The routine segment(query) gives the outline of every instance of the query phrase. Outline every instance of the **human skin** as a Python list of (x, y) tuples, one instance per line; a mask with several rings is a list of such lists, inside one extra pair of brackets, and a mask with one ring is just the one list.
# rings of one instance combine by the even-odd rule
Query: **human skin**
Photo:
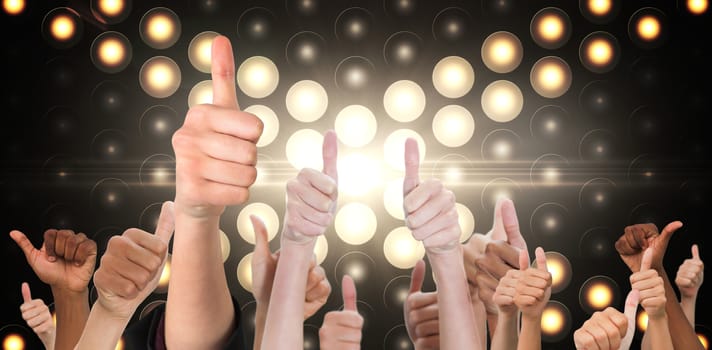
[(410, 338), (413, 343), (416, 350), (438, 350), (440, 345), (439, 328), (439, 312), (437, 300), (437, 292), (421, 292), (425, 274), (425, 262), (421, 260), (416, 263), (412, 271), (409, 292), (404, 303), (404, 316), (406, 328)]
[(326, 314), (321, 328), (319, 332), (320, 345), (320, 349), (325, 350), (361, 350), (362, 331), (364, 320), (357, 310), (357, 294), (353, 279), (349, 276), (345, 275), (342, 280), (342, 296), (344, 304), (343, 310), (339, 311), (332, 311)]
[(574, 332), (574, 342), (577, 350), (629, 350), (635, 333), (635, 326), (637, 310), (639, 299), (639, 292), (633, 289), (626, 298), (624, 314), (611, 307), (609, 307), (602, 311), (595, 312), (579, 329)]
[(27, 324), (37, 335), (45, 347), (45, 349), (54, 349), (55, 335), (56, 329), (49, 309), (45, 303), (40, 299), (32, 299), (30, 287), (28, 283), (22, 283), (21, 290), (23, 298), (23, 304), (19, 307), (23, 318)]
[(535, 251), (537, 266), (529, 268), (522, 272), (515, 288), (516, 292), (513, 299), (516, 306), (521, 310), (522, 316), (522, 327), (517, 348), (518, 350), (541, 349), (541, 318), (543, 311), (547, 304), (551, 295), (551, 288), (552, 278), (547, 269), (546, 257), (542, 248), (538, 247)]

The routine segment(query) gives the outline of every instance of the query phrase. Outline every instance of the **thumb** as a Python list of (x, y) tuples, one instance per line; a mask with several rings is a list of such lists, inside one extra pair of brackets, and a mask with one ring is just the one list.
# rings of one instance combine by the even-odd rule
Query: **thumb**
[(30, 288), (28, 283), (24, 282), (23, 282), (21, 286), (21, 290), (23, 298), (23, 302), (26, 303), (31, 301), (32, 300)]
[(158, 219), (158, 223), (156, 228), (155, 235), (159, 237), (163, 241), (167, 244), (169, 243), (171, 239), (175, 229), (174, 204), (172, 201), (167, 201), (163, 203), (160, 214)]
[(14, 230), (10, 232), (11, 239), (12, 238), (23, 252), (29, 264), (31, 261), (31, 255), (36, 249), (22, 231)]
[(211, 55), (211, 73), (213, 85), (213, 104), (221, 107), (239, 109), (236, 93), (236, 89), (235, 76), (236, 78), (235, 65), (231, 43), (225, 36), (218, 36), (213, 39)]
[(404, 162), (405, 160), (405, 175), (403, 184), (404, 194), (410, 193), (419, 183), (419, 172), (420, 158), (418, 144), (416, 140), (412, 138), (408, 138), (405, 143)]
[(425, 274), (425, 264), (423, 260), (419, 260), (414, 267), (411, 276), (411, 281), (409, 293), (410, 294), (421, 291), (424, 280)]
[(624, 337), (621, 341), (620, 349), (629, 349), (632, 342), (635, 334), (636, 322), (636, 314), (639, 301), (639, 290), (631, 290), (628, 295), (625, 302), (624, 314), (627, 320), (627, 329), (626, 333)]
[(495, 205), (491, 239), (494, 240), (507, 241), (507, 238), (503, 219), (502, 208), (504, 200), (503, 198), (498, 198)]
[(513, 201), (509, 199), (502, 199), (501, 213), (503, 226), (506, 233), (506, 239), (511, 246), (521, 249), (527, 249), (526, 241), (524, 239), (521, 233), (516, 210)]
[(645, 271), (650, 269), (652, 264), (653, 252), (652, 248), (647, 248), (644, 252), (641, 263), (640, 272)]
[(662, 231), (660, 235), (662, 240), (666, 247), (672, 236), (673, 233), (683, 226), (683, 223), (679, 221), (674, 221), (665, 226)]
[(697, 244), (693, 244), (692, 248), (691, 249), (692, 254), (692, 258), (696, 260), (701, 260), (699, 253), (699, 249)]
[(271, 254), (269, 247), (269, 242), (268, 233), (264, 223), (260, 218), (255, 215), (250, 215), (250, 219), (252, 223), (255, 236), (255, 246), (254, 251), (266, 254)]
[(337, 163), (338, 147), (336, 133), (332, 130), (328, 130), (324, 136), (322, 151), (323, 161), (323, 173), (330, 177), (336, 181), (338, 181)]
[(542, 247), (537, 247), (535, 251), (536, 260), (538, 269), (544, 271), (548, 271), (547, 261), (546, 256), (544, 251)]
[(529, 268), (530, 260), (528, 252), (526, 249), (521, 249), (519, 255), (519, 269), (523, 271)]
[(342, 293), (344, 304), (344, 311), (357, 311), (356, 301), (357, 299), (357, 294), (354, 282), (352, 278), (348, 275), (344, 275), (342, 281)]

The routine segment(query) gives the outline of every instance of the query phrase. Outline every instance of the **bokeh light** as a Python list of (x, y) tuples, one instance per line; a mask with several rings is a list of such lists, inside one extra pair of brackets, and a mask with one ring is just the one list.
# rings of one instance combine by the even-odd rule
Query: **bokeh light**
[(440, 109), (434, 116), (432, 124), (433, 134), (438, 141), (445, 146), (450, 147), (460, 147), (468, 143), (474, 134), (475, 126), (474, 118), (470, 112), (462, 106), (454, 105), (449, 105)]
[(244, 112), (256, 115), (262, 122), (264, 126), (262, 135), (257, 143), (257, 147), (265, 147), (271, 144), (278, 136), (280, 124), (279, 119), (274, 111), (269, 107), (262, 105), (253, 105), (244, 109)]
[[(571, 263), (564, 255), (558, 252), (548, 251), (545, 253), (547, 260), (547, 269), (552, 277), (552, 293), (558, 293), (564, 290), (570, 284), (573, 274)], [(537, 266), (535, 261), (531, 266)]]
[(567, 136), (570, 122), (570, 116), (568, 112), (560, 106), (554, 105), (547, 105), (539, 108), (533, 115), (530, 122), (530, 129), (532, 136), (540, 140), (559, 144), (563, 143)]
[(521, 42), (517, 36), (510, 32), (504, 31), (498, 31), (488, 36), (485, 40), (482, 46), (481, 53), (482, 59), (486, 67), (496, 73), (509, 73), (516, 69), (521, 63), (523, 56), (523, 47)]
[(407, 31), (402, 31), (393, 34), (386, 40), (383, 51), (384, 59), (388, 65), (399, 67), (408, 67), (414, 64), (420, 58), (423, 47), (423, 40), (415, 33)]
[(537, 61), (532, 68), (530, 75), (530, 81), (533, 88), (539, 95), (548, 98), (558, 98), (567, 92), (571, 85), (573, 79), (571, 69), (567, 63), (559, 57), (553, 56), (547, 56)]
[(646, 311), (642, 308), (640, 308), (636, 318), (636, 324), (638, 329), (643, 333), (647, 331), (648, 321), (648, 315)]
[(328, 254), (328, 241), (324, 235), (320, 235), (317, 239), (314, 248), (314, 253), (316, 257), (316, 264), (322, 264), (325, 260)]
[(607, 259), (618, 255), (614, 248), (615, 241), (618, 239), (619, 235), (617, 232), (605, 227), (598, 227), (587, 230), (581, 237), (579, 245), (579, 253), (583, 258), (592, 259)]
[(120, 72), (126, 68), (132, 59), (132, 47), (128, 39), (120, 32), (105, 32), (96, 37), (92, 43), (91, 50), (91, 58), (94, 65), (100, 70), (107, 73), (116, 73)]
[(170, 58), (163, 56), (157, 56), (151, 58), (144, 63), (141, 68), (139, 74), (139, 82), (142, 89), (149, 95), (155, 98), (165, 98), (174, 94), (180, 86), (181, 80), (181, 72), (179, 66)]
[(484, 112), (491, 120), (502, 123), (509, 122), (517, 118), (522, 110), (524, 103), (524, 99), (521, 91), (517, 85), (507, 80), (499, 80), (491, 83), (485, 88), (482, 94), (481, 101), (482, 108)]
[(585, 68), (595, 73), (607, 73), (614, 69), (620, 59), (621, 54), (621, 50), (617, 40), (614, 36), (606, 32), (599, 31), (592, 33), (585, 37), (581, 43), (579, 50), (579, 57)]
[(158, 283), (154, 292), (163, 294), (168, 292), (169, 285), (171, 273), (171, 254), (168, 254), (166, 260), (165, 264), (160, 275)]
[(133, 99), (131, 95), (133, 91), (117, 81), (110, 81), (103, 81), (94, 88), (91, 94), (91, 101), (98, 113), (106, 117), (119, 117), (125, 115), (130, 104)]
[(318, 170), (322, 170), (323, 164), (322, 151), (323, 135), (312, 129), (302, 129), (293, 133), (288, 139), (285, 147), (287, 160), (295, 169), (310, 168)]
[(175, 186), (175, 159), (169, 155), (163, 154), (155, 154), (148, 157), (143, 161), (139, 170), (139, 177), (141, 185), (168, 186), (172, 187)]
[(401, 80), (393, 83), (389, 86), (384, 95), (383, 102), (386, 112), (390, 117), (399, 122), (410, 122), (416, 120), (424, 111), (426, 103), (426, 97), (422, 88), (415, 82), (408, 80)]
[(504, 177), (499, 177), (490, 181), (484, 186), (480, 197), (482, 208), (487, 211), (492, 211), (498, 199), (509, 199), (516, 203), (521, 191), (521, 187), (512, 179)]
[(487, 161), (507, 161), (515, 159), (521, 154), (522, 140), (514, 131), (506, 129), (498, 129), (490, 132), (483, 139), (481, 150), (482, 158)]
[(20, 335), (15, 333), (11, 333), (6, 335), (2, 342), (4, 350), (25, 350), (25, 339)]
[(474, 232), (475, 226), (475, 218), (471, 210), (465, 205), (461, 203), (456, 203), (455, 207), (458, 214), (458, 223), (460, 227), (461, 231), (460, 242), (463, 243), (469, 239)]
[(396, 312), (401, 312), (406, 299), (409, 294), (410, 280), (410, 276), (405, 275), (401, 275), (390, 280), (386, 285), (383, 292), (383, 302), (387, 309)]
[(367, 254), (361, 251), (352, 251), (345, 254), (338, 259), (334, 267), (334, 280), (339, 281), (340, 282), (343, 275), (347, 275), (351, 276), (355, 283), (357, 288), (362, 287), (364, 288), (370, 286), (374, 274), (377, 273), (378, 269), (374, 260)]
[(709, 7), (709, 3), (708, 0), (687, 0), (686, 3), (686, 7), (688, 11), (694, 15), (700, 15), (705, 13)]
[(383, 200), (384, 206), (386, 210), (390, 215), (396, 219), (401, 220), (405, 219), (403, 207), (403, 179), (395, 179), (397, 180), (392, 180), (387, 183), (384, 189)]
[(335, 23), (335, 35), (338, 40), (348, 40), (354, 42), (359, 42), (366, 39), (372, 31), (374, 24), (374, 16), (367, 10), (360, 7), (354, 7), (343, 10), (337, 17)]
[(258, 99), (266, 97), (272, 94), (279, 84), (279, 72), (276, 65), (269, 58), (262, 56), (254, 56), (245, 60), (239, 67), (237, 73), (237, 83), (240, 88), (247, 96)]
[(173, 46), (177, 42), (181, 35), (182, 27), (181, 22), (176, 13), (169, 9), (164, 7), (157, 7), (146, 12), (142, 17), (139, 26), (139, 33), (143, 41), (149, 46), (155, 49), (166, 49)]
[(344, 155), (340, 155), (338, 160), (339, 186), (339, 191), (347, 196), (356, 197), (362, 197), (366, 196), (375, 188), (380, 185), (382, 181), (381, 170), (382, 164), (379, 162), (361, 153), (352, 153)]
[(605, 178), (595, 178), (588, 181), (582, 185), (579, 195), (579, 205), (582, 209), (592, 213), (605, 213), (610, 209), (616, 198), (616, 185), (612, 180)]
[(557, 301), (549, 301), (543, 311), (541, 317), (541, 325), (542, 341), (551, 343), (552, 342), (557, 342), (565, 338), (570, 333), (572, 322), (571, 314), (568, 308), (563, 304)]
[(316, 121), (324, 115), (328, 106), (328, 96), (326, 91), (323, 86), (316, 82), (311, 80), (303, 80), (294, 84), (287, 93), (286, 98), (286, 106), (289, 113), (294, 119), (304, 123)]
[(287, 43), (286, 48), (286, 54), (287, 62), (292, 65), (304, 67), (316, 67), (321, 63), (326, 50), (326, 41), (322, 36), (314, 32), (308, 31), (302, 31), (291, 37)]
[(268, 235), (268, 239), (271, 241), (278, 233), (280, 225), (280, 220), (278, 214), (272, 207), (267, 204), (259, 202), (255, 202), (247, 205), (241, 209), (236, 222), (238, 233), (245, 241), (251, 244), (255, 244), (255, 232), (251, 221), (250, 216), (254, 215), (261, 219), (265, 225)]
[(193, 67), (199, 71), (205, 73), (210, 73), (211, 71), (212, 42), (219, 34), (212, 31), (205, 31), (196, 35), (190, 42), (188, 48), (188, 58)]
[(156, 106), (149, 107), (143, 114), (139, 122), (139, 132), (142, 137), (149, 137), (154, 140), (163, 140), (170, 139), (179, 126), (182, 120), (179, 121), (178, 116), (176, 111), (170, 107), (165, 105), (154, 105)]
[(223, 263), (225, 263), (229, 257), (230, 255), (231, 248), (231, 244), (229, 238), (226, 233), (222, 230), (219, 230), (220, 234), (220, 242), (221, 252)]
[(582, 14), (586, 19), (596, 24), (605, 24), (611, 22), (619, 13), (622, 0), (579, 0), (579, 7)]
[(97, 159), (106, 161), (109, 160), (118, 160), (124, 157), (127, 147), (127, 143), (128, 143), (126, 135), (121, 131), (114, 129), (104, 129), (96, 134), (93, 139), (90, 147), (92, 155)]
[(106, 24), (117, 24), (128, 18), (131, 11), (132, 0), (92, 0), (90, 5), (93, 15), (100, 21)]
[(640, 9), (633, 14), (630, 19), (628, 25), (628, 30), (631, 40), (638, 46), (645, 49), (649, 49), (656, 48), (664, 44), (668, 36), (668, 25), (666, 15), (658, 9), (650, 7), (646, 7)]
[(83, 33), (83, 22), (77, 12), (70, 8), (64, 7), (60, 7), (52, 10), (46, 14), (42, 22), (42, 34), (46, 41), (52, 46), (58, 49), (67, 49), (77, 44), (80, 40)]
[(386, 237), (383, 244), (383, 251), (388, 262), (395, 267), (401, 269), (407, 269), (411, 268), (420, 260), (425, 256), (425, 249), (422, 242), (415, 240), (407, 227), (398, 227), (390, 232)]
[(253, 7), (242, 13), (238, 19), (237, 28), (237, 33), (241, 40), (264, 41), (269, 39), (275, 28), (276, 22), (276, 18), (274, 13), (268, 9), (263, 7)]
[(384, 160), (392, 169), (403, 171), (405, 170), (404, 158), (405, 148), (405, 143), (408, 138), (412, 138), (416, 140), (418, 145), (419, 150), (420, 162), (424, 161), (426, 153), (426, 145), (424, 139), (417, 132), (410, 129), (398, 129), (390, 134), (386, 139), (384, 143)]
[(103, 178), (96, 182), (90, 192), (90, 196), (91, 202), (94, 207), (107, 212), (116, 212), (124, 208), (124, 204), (129, 201), (130, 191), (128, 184), (122, 180), (117, 178)]
[(367, 87), (371, 86), (375, 77), (375, 67), (368, 59), (360, 56), (351, 56), (341, 61), (337, 66), (335, 72), (335, 78), (336, 86), (348, 92), (355, 92), (367, 90)]
[(310, 17), (315, 15), (319, 13), (320, 6), (321, 0), (286, 0), (286, 9), (289, 14), (299, 17)]
[(579, 97), (579, 103), (585, 113), (594, 117), (601, 118), (610, 118), (619, 105), (620, 95), (616, 91), (615, 87), (606, 81), (601, 81), (600, 80), (590, 82), (583, 88)]
[(596, 311), (600, 311), (610, 306), (613, 306), (618, 304), (620, 300), (620, 291), (618, 285), (609, 277), (600, 275), (589, 278), (585, 281), (581, 287), (579, 293), (579, 302), (581, 306), (586, 313), (591, 314)]
[(3, 8), (6, 13), (10, 15), (18, 15), (25, 11), (26, 5), (26, 4), (25, 0), (3, 0)]
[(372, 239), (376, 232), (377, 226), (377, 220), (376, 215), (370, 207), (361, 203), (350, 203), (343, 206), (337, 213), (335, 219), (335, 230), (340, 239), (346, 243), (352, 245), (360, 245), (365, 243)]
[(236, 270), (236, 274), (238, 279), (239, 284), (248, 292), (252, 293), (252, 283), (253, 279), (252, 276), (251, 261), (253, 256), (253, 252), (248, 252), (239, 262)]
[(213, 87), (212, 80), (205, 80), (199, 82), (191, 88), (188, 97), (188, 104), (189, 108), (202, 104), (213, 104)]
[(406, 329), (405, 325), (401, 324), (394, 327), (387, 332), (384, 339), (383, 344), (383, 350), (415, 350), (414, 345), (410, 339)]
[(561, 47), (568, 42), (572, 32), (572, 25), (569, 16), (561, 9), (553, 7), (547, 7), (537, 12), (533, 17), (530, 24), (530, 33), (534, 41), (540, 46), (546, 49), (556, 49)]
[(559, 203), (550, 202), (539, 205), (532, 213), (530, 221), (530, 226), (532, 233), (541, 239), (550, 238), (554, 240), (558, 240), (562, 239), (563, 235), (567, 233), (569, 228), (569, 213), (568, 209)]
[(370, 143), (375, 137), (377, 130), (377, 121), (375, 115), (367, 107), (360, 105), (351, 105), (342, 109), (337, 115), (335, 121), (335, 131), (340, 141), (350, 147), (362, 147)]
[(439, 12), (435, 17), (433, 21), (432, 30), (433, 35), (436, 40), (440, 40), (452, 42), (456, 42), (462, 40), (470, 34), (470, 29), (473, 21), (471, 15), (464, 9), (457, 7), (448, 7)]
[(448, 98), (459, 98), (464, 96), (471, 90), (475, 80), (475, 73), (470, 63), (462, 57), (456, 56), (449, 56), (440, 60), (435, 66), (433, 70), (432, 77), (433, 84), (436, 90), (442, 95)]
[(582, 160), (591, 161), (604, 161), (614, 159), (616, 154), (620, 153), (617, 137), (611, 131), (603, 129), (596, 129), (588, 132), (583, 136), (579, 144), (579, 155)]
[(570, 165), (569, 161), (562, 156), (555, 154), (544, 154), (536, 159), (532, 164), (530, 171), (530, 178), (533, 186), (554, 186), (568, 183), (564, 177), (564, 173)]

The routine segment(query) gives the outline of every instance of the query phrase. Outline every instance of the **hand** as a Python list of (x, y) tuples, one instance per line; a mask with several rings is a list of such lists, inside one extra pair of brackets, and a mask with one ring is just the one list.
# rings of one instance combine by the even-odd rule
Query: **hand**
[[(268, 233), (263, 221), (254, 215), (250, 217), (254, 229), (256, 242), (252, 260), (252, 292), (256, 302), (265, 305), (269, 305), (270, 298), (277, 264), (279, 259), (279, 252), (272, 253), (269, 248)], [(315, 314), (326, 302), (331, 291), (331, 285), (326, 277), (324, 269), (316, 264), (315, 258), (310, 267), (308, 274), (304, 313), (305, 320)]]
[(254, 183), (257, 173), (255, 168), (257, 157), (256, 144), (263, 132), (263, 124), (259, 118), (251, 114), (240, 111), (236, 95), (235, 68), (231, 45), (228, 39), (222, 36), (214, 38), (212, 49), (212, 66), (213, 104), (196, 105), (188, 111), (183, 125), (173, 136), (172, 143), (176, 156), (176, 210), (197, 218), (219, 216), (224, 210), (224, 206), (244, 203), (249, 198), (249, 186)]
[(620, 237), (615, 244), (616, 249), (623, 260), (632, 272), (637, 272), (641, 264), (643, 251), (648, 248), (652, 248), (652, 268), (658, 270), (662, 269), (662, 261), (669, 242), (674, 232), (683, 226), (679, 220), (666, 225), (662, 232), (658, 233), (657, 227), (652, 224), (639, 224), (626, 227), (623, 236)]
[(53, 338), (55, 333), (55, 328), (50, 310), (41, 299), (32, 299), (29, 285), (26, 283), (22, 283), (22, 288), (23, 303), (20, 307), (23, 319), (24, 319), (29, 327), (41, 338), (44, 344), (46, 338)]
[(691, 247), (692, 253), (692, 259), (686, 259), (679, 268), (676, 276), (675, 283), (678, 287), (682, 298), (687, 298), (689, 299), (696, 298), (699, 289), (703, 282), (704, 270), (704, 264), (700, 258), (698, 246), (696, 244)]
[(663, 280), (660, 276), (657, 271), (651, 268), (654, 253), (652, 248), (647, 248), (644, 253), (639, 271), (630, 275), (630, 281), (633, 289), (639, 291), (640, 299), (640, 303), (643, 307), (650, 318), (663, 317), (666, 315), (665, 305), (667, 300), (666, 300), (664, 284)]
[(487, 313), (491, 315), (498, 313), (498, 309), (493, 300), (493, 296), (497, 287), (499, 280), (505, 276), (507, 272), (513, 269), (518, 269), (519, 265), (519, 258), (520, 250), (503, 241), (490, 241), (486, 246), (485, 255), (474, 260), (477, 269), (475, 278), (480, 300), (483, 302)]
[(458, 214), (455, 207), (455, 197), (452, 192), (444, 188), (439, 180), (433, 179), (420, 183), (419, 178), (419, 154), (417, 142), (409, 138), (405, 145), (405, 158), (404, 199), (405, 221), (415, 239), (423, 242), (426, 250), (430, 253), (441, 253), (454, 251), (459, 245), (459, 239), (461, 231), (458, 221)]
[(356, 303), (356, 291), (354, 283), (350, 276), (345, 275), (342, 280), (342, 292), (344, 303), (344, 307), (343, 311), (333, 311), (326, 314), (322, 326), (319, 331), (320, 349), (331, 350), (331, 349), (346, 350), (357, 350), (361, 349), (362, 328), (364, 321), (362, 316), (358, 313)]
[(523, 272), (516, 286), (516, 293), (514, 298), (514, 302), (521, 311), (523, 316), (531, 319), (535, 318), (540, 319), (542, 313), (547, 304), (551, 295), (551, 290), (552, 278), (547, 269), (547, 263), (545, 254), (542, 248), (538, 247), (535, 251), (537, 266), (529, 268)]
[(110, 313), (118, 317), (127, 319), (131, 317), (135, 310), (148, 295), (153, 292), (159, 281), (167, 256), (169, 242), (173, 234), (175, 224), (172, 202), (165, 202), (162, 207), (161, 213), (159, 217), (155, 235), (135, 228), (126, 230), (121, 236), (114, 236), (109, 241), (106, 252), (102, 257), (100, 266), (94, 277), (94, 281), (98, 294), (97, 303)]
[(603, 311), (595, 312), (590, 319), (585, 322), (582, 327), (574, 332), (574, 342), (577, 350), (628, 350), (632, 342), (635, 331), (635, 321), (638, 302), (638, 291), (632, 290), (626, 299), (625, 309), (625, 313), (621, 313), (610, 306)]
[(409, 293), (404, 304), (404, 317), (406, 321), (406, 328), (410, 338), (414, 345), (416, 350), (434, 350), (439, 349), (439, 310), (437, 300), (437, 292), (424, 293), (421, 291), (425, 273), (425, 261), (419, 260), (414, 268), (411, 277), (411, 283)]
[(76, 293), (86, 292), (94, 270), (97, 252), (96, 243), (88, 238), (82, 233), (76, 234), (70, 230), (58, 230), (51, 229), (44, 232), (44, 242), (40, 250), (36, 249), (23, 233), (17, 230), (10, 232), (10, 236), (22, 250), (28, 263), (40, 280), (55, 289), (61, 289)]
[(521, 250), (519, 257), (519, 270), (514, 269), (510, 269), (503, 278), (500, 279), (493, 296), (493, 302), (497, 305), (499, 313), (503, 314), (514, 315), (517, 311), (517, 307), (514, 302), (514, 298), (516, 294), (516, 287), (519, 281), (522, 277), (523, 273), (529, 266), (529, 256), (527, 250)]
[(285, 221), (282, 239), (289, 242), (304, 243), (313, 243), (318, 236), (322, 235), (333, 220), (335, 214), (338, 192), (337, 153), (337, 142), (336, 135), (333, 131), (329, 131), (324, 135), (323, 151), (323, 171), (319, 172), (313, 169), (302, 169), (296, 178), (291, 180), (287, 184), (287, 209), (285, 215)]

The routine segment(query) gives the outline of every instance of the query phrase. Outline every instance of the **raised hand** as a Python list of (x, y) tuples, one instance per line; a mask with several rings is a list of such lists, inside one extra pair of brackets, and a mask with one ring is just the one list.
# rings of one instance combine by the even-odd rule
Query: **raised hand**
[(436, 179), (431, 179), (421, 183), (419, 179), (419, 152), (417, 142), (410, 138), (406, 141), (405, 151), (404, 206), (406, 224), (411, 231), (414, 238), (422, 242), (429, 253), (440, 253), (452, 251), (458, 248), (461, 231), (458, 221), (458, 216), (455, 206), (455, 197), (452, 192), (444, 188), (441, 182)]
[(282, 240), (300, 243), (309, 243), (314, 241), (318, 236), (323, 234), (334, 218), (338, 194), (338, 175), (336, 166), (337, 158), (337, 140), (335, 132), (330, 130), (325, 134), (322, 151), (323, 161), (323, 170), (320, 172), (316, 170), (306, 168), (301, 170), (296, 178), (291, 180), (287, 184), (287, 202), (284, 229), (282, 236)]
[(53, 349), (54, 347), (55, 333), (56, 329), (49, 309), (41, 299), (32, 299), (30, 288), (28, 283), (22, 283), (21, 290), (23, 298), (23, 304), (19, 307), (23, 318), (27, 324), (38, 336), (47, 349)]
[(656, 270), (651, 268), (654, 253), (652, 248), (647, 248), (644, 253), (639, 271), (630, 275), (630, 280), (632, 288), (639, 291), (640, 295), (640, 303), (647, 312), (649, 319), (664, 317), (666, 316), (665, 305), (667, 300), (665, 294), (664, 282)]
[(692, 258), (685, 260), (679, 268), (676, 276), (675, 283), (679, 288), (682, 299), (695, 299), (703, 282), (704, 272), (704, 265), (700, 257), (698, 247), (696, 244), (691, 247)]
[(231, 44), (225, 36), (219, 36), (214, 39), (212, 49), (212, 66), (213, 104), (196, 105), (188, 111), (183, 126), (174, 134), (172, 142), (176, 157), (176, 210), (197, 218), (220, 216), (225, 206), (244, 203), (249, 198), (249, 186), (253, 184), (257, 176), (256, 165), (257, 157), (256, 144), (263, 132), (263, 124), (259, 118), (252, 114), (240, 111), (236, 95), (235, 67)]
[(615, 244), (616, 249), (623, 260), (632, 272), (637, 272), (641, 266), (641, 262), (644, 250), (648, 248), (652, 248), (652, 268), (659, 270), (662, 269), (662, 261), (669, 242), (673, 233), (684, 225), (679, 221), (674, 221), (663, 228), (662, 232), (658, 233), (657, 227), (653, 224), (638, 224), (626, 227), (623, 235), (619, 238)]
[(424, 293), (421, 291), (425, 273), (425, 261), (419, 260), (412, 271), (410, 288), (409, 293), (404, 303), (404, 316), (407, 331), (414, 345), (416, 350), (432, 350), (439, 349), (440, 342), (439, 335), (439, 312), (436, 292)]
[(637, 290), (633, 290), (627, 295), (625, 306), (625, 312), (622, 313), (611, 307), (609, 307), (602, 311), (595, 312), (579, 329), (574, 332), (574, 342), (577, 350), (628, 350), (632, 342), (635, 331), (635, 320), (639, 296)]
[(140, 304), (156, 287), (160, 278), (167, 256), (169, 242), (173, 234), (174, 229), (173, 202), (164, 202), (154, 235), (139, 229), (128, 229), (120, 236), (114, 236), (109, 241), (106, 253), (102, 256), (101, 263), (94, 276), (94, 281), (98, 294), (97, 302), (108, 312), (116, 317), (129, 319)]
[(321, 328), (319, 332), (320, 345), (320, 349), (327, 350), (356, 350), (361, 349), (360, 343), (362, 338), (363, 318), (358, 312), (356, 304), (356, 291), (354, 283), (350, 276), (345, 275), (342, 280), (342, 294), (345, 308), (341, 311), (332, 311), (326, 314)]
[(521, 250), (519, 257), (519, 270), (511, 269), (506, 273), (504, 277), (500, 279), (493, 296), (493, 301), (497, 306), (499, 310), (499, 314), (506, 314), (511, 315), (517, 313), (517, 306), (514, 301), (517, 285), (525, 272), (529, 267), (529, 256), (527, 250)]
[(535, 251), (537, 266), (529, 268), (523, 271), (516, 286), (516, 294), (514, 298), (515, 303), (522, 313), (523, 317), (540, 319), (542, 313), (551, 295), (551, 290), (552, 278), (547, 269), (547, 263), (545, 254), (542, 248), (538, 247)]

